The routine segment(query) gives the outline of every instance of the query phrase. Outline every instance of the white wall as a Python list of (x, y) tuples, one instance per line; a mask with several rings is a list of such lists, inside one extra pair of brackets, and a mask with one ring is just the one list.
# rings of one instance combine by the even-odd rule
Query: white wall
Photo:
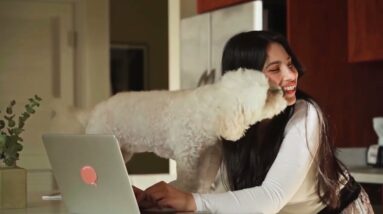
[(76, 55), (76, 83), (75, 81), (76, 89), (75, 102), (78, 107), (89, 107), (110, 96), (109, 65), (109, 46), (110, 41), (109, 36), (109, 0), (76, 0), (76, 21), (75, 21), (78, 38)]
[(175, 90), (180, 89), (180, 1), (176, 0), (168, 0), (168, 23), (169, 57), (169, 90)]

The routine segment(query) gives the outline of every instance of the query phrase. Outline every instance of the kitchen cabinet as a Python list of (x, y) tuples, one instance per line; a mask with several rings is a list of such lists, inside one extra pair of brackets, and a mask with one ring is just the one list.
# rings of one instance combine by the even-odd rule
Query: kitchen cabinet
[[(348, 23), (349, 7), (353, 0), (326, 0), (318, 1), (296, 0), (287, 0), (287, 33), (289, 42), (305, 69), (305, 75), (299, 80), (299, 87), (312, 96), (319, 104), (329, 120), (330, 133), (335, 145), (339, 147), (364, 147), (377, 142), (377, 136), (373, 129), (371, 118), (383, 115), (383, 99), (381, 99), (383, 90), (383, 60), (365, 61), (361, 63), (350, 63), (349, 56), (349, 46), (348, 39), (350, 35)], [(375, 14), (367, 14), (359, 13), (358, 19), (376, 21), (370, 20), (380, 16), (376, 10)], [(377, 45), (383, 43), (383, 35), (378, 38), (362, 39), (362, 41)], [(362, 30), (358, 33), (367, 35), (378, 30), (383, 31), (382, 26), (376, 26), (371, 29)], [(379, 1), (357, 1), (366, 5), (359, 6), (362, 12), (362, 8), (374, 3), (379, 7)], [(365, 53), (373, 50), (373, 48), (368, 48)], [(383, 21), (382, 17), (379, 22)]]
[(348, 62), (361, 62), (368, 61), (383, 60), (383, 30), (382, 26), (383, 16), (383, 1), (379, 0), (362, 1), (358, 0), (348, 0), (348, 44)]
[(200, 13), (216, 10), (220, 8), (222, 8), (245, 2), (250, 1), (252, 0), (216, 0), (212, 1), (200, 0), (196, 0), (197, 6), (197, 12)]
[(186, 18), (181, 20), (181, 89), (197, 87), (199, 82), (202, 83), (213, 79), (217, 79), (220, 75), (221, 69), (221, 59), (224, 46), (227, 40), (234, 35), (240, 32), (252, 30), (258, 30), (262, 29), (262, 1), (253, 1), (209, 12)]

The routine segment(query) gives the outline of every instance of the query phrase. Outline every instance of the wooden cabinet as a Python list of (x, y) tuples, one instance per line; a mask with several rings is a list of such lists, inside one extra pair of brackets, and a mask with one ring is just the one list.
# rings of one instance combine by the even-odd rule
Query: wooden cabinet
[(216, 0), (212, 1), (208, 0), (196, 0), (197, 4), (197, 12), (200, 13), (211, 11), (226, 7), (245, 2), (250, 1), (252, 0)]
[(219, 77), (221, 70), (221, 59), (224, 46), (228, 39), (234, 35), (240, 32), (258, 29), (262, 29), (262, 2), (257, 1), (250, 2), (202, 14), (187, 18), (181, 20), (181, 88), (193, 88), (197, 86), (201, 78), (211, 76)]
[[(306, 74), (300, 79), (299, 87), (314, 97), (319, 103), (328, 118), (331, 129), (331, 135), (336, 146), (349, 147), (357, 147), (366, 146), (377, 143), (377, 138), (372, 126), (372, 117), (383, 116), (383, 101), (382, 97), (383, 87), (383, 60), (359, 63), (349, 63), (349, 44), (347, 40), (350, 37), (347, 24), (350, 0), (326, 0), (318, 1), (296, 0), (287, 0), (287, 24), (288, 40), (302, 63)], [(383, 37), (371, 38), (367, 42), (374, 44), (382, 44)], [(371, 19), (379, 14), (360, 14), (358, 19)], [(355, 0), (367, 4), (379, 1), (363, 1)], [(361, 34), (368, 34), (369, 30), (362, 30)], [(374, 27), (383, 30), (382, 26)], [(371, 48), (366, 50), (367, 54)]]
[(358, 62), (378, 60), (383, 60), (383, 0), (370, 0), (366, 1), (356, 0), (348, 0), (348, 58), (349, 62)]

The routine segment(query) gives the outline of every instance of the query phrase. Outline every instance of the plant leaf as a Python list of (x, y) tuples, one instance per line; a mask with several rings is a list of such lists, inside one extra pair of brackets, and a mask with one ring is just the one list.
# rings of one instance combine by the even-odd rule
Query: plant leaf
[(17, 136), (17, 140), (21, 142), (23, 142), (23, 138), (22, 138), (19, 136)]
[(35, 95), (34, 98), (39, 101), (42, 101), (42, 97), (41, 99), (38, 95)]
[(25, 111), (22, 115), (24, 119), (24, 121), (28, 119), (30, 116), (30, 114), (26, 112)]
[(9, 105), (6, 109), (6, 113), (8, 114), (12, 114), (13, 112), (11, 105), (10, 107)]
[(18, 123), (18, 128), (23, 128), (25, 124), (24, 121), (25, 121), (22, 116), (19, 116)]
[(8, 144), (6, 148), (5, 149), (6, 153), (10, 155), (11, 156), (15, 155), (17, 153), (23, 149), (21, 148), (23, 148), (21, 144), (16, 141), (15, 141), (12, 143)]
[(26, 111), (31, 114), (34, 114), (35, 112), (35, 110), (29, 105), (26, 106)]
[(5, 126), (5, 121), (4, 120), (0, 120), (0, 129), (3, 129)]
[(15, 135), (20, 135), (24, 130), (21, 128), (15, 128), (14, 127), (13, 132)]
[(14, 120), (15, 116), (13, 106), (16, 105), (16, 101), (12, 100), (6, 109), (6, 113), (0, 121), (0, 160), (3, 160), (6, 164), (10, 166), (14, 166), (20, 155), (19, 152), (23, 150), (23, 145), (20, 143), (24, 141), (20, 136), (24, 130), (25, 123), (27, 119), (31, 117), (31, 115), (35, 113), (37, 108), (39, 107), (42, 100), (38, 95), (33, 95), (35, 96), (28, 99), (29, 104), (25, 105), (25, 109), (18, 117), (18, 121)]
[(12, 135), (13, 135), (13, 129), (9, 128), (7, 128), (9, 134)]
[(2, 153), (5, 148), (6, 144), (6, 136), (2, 135), (0, 135), (0, 153)]
[(11, 116), (4, 116), (4, 118), (8, 121), (13, 119), (14, 115), (9, 115)]
[(16, 155), (14, 156), (9, 156), (5, 155), (4, 163), (9, 166), (14, 166), (17, 159)]
[(22, 121), (23, 124), (26, 120), (27, 118), (24, 114), (21, 116), (19, 116), (19, 125)]
[(23, 145), (17, 142), (16, 141), (15, 148), (17, 152), (22, 150), (23, 149)]
[(12, 146), (10, 145), (16, 144), (18, 140), (18, 136), (16, 135), (11, 135), (7, 137), (7, 142), (6, 140), (7, 144), (7, 148), (10, 147)]
[(14, 120), (10, 120), (9, 122), (8, 120), (8, 126), (12, 128), (15, 127), (16, 124)]

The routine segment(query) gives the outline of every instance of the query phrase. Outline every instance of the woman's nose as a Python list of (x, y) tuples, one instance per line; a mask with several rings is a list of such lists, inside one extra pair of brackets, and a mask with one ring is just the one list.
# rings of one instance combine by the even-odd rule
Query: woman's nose
[(294, 80), (295, 78), (295, 73), (297, 72), (293, 71), (295, 70), (289, 67), (290, 66), (285, 65), (281, 70), (283, 80)]

